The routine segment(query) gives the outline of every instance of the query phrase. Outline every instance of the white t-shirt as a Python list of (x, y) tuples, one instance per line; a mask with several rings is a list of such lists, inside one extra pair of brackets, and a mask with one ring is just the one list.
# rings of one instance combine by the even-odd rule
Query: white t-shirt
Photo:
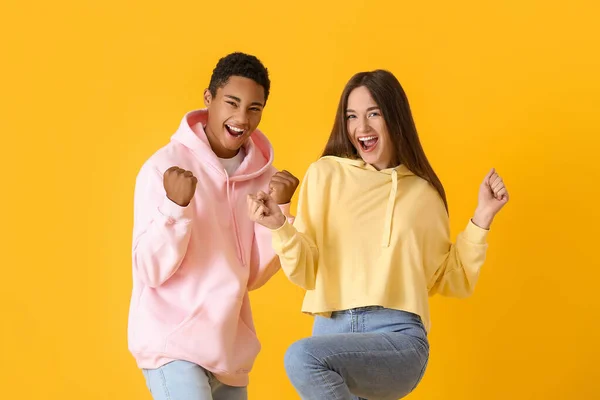
[(228, 176), (232, 176), (241, 164), (245, 156), (245, 152), (243, 146), (234, 157), (230, 158), (218, 158), (227, 172)]

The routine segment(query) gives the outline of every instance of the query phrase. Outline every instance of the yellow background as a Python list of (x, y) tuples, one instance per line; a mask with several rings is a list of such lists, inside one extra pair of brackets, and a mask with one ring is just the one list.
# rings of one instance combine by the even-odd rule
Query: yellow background
[[(261, 124), (276, 148), (276, 165), (301, 176), (325, 144), (343, 85), (354, 72), (378, 68), (392, 69), (407, 90), (425, 149), (448, 192), (453, 234), (462, 229), (475, 207), (478, 184), (492, 165), (504, 176), (513, 198), (492, 227), (490, 254), (475, 295), (467, 300), (433, 299), (432, 353), (428, 372), (411, 399), (593, 399), (600, 391), (600, 355), (598, 229), (600, 104), (599, 7), (594, 1), (553, 2), (538, 0), (476, 1), (272, 1), (45, 1), (23, 2), (8, 0), (0, 5), (1, 63), (1, 275), (0, 398), (5, 399), (149, 399), (142, 376), (127, 350), (126, 329), (131, 280), (130, 259), (133, 184), (138, 168), (151, 153), (167, 142), (185, 112), (202, 106), (201, 94), (219, 57), (237, 49), (258, 55), (271, 71), (272, 94)], [(281, 364), (287, 345), (310, 334), (311, 318), (299, 314), (302, 293), (280, 275), (252, 297), (258, 331), (264, 347), (251, 376), (250, 399), (297, 399)]]

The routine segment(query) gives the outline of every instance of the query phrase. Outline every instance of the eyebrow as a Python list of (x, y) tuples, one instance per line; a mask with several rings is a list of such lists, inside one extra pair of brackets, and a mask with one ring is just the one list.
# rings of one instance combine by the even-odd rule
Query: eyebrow
[[(374, 107), (370, 107), (366, 110), (367, 112), (370, 111), (378, 109), (380, 109), (380, 107), (378, 106), (372, 106)], [(347, 109), (346, 111), (347, 113), (350, 112), (357, 112), (351, 109)]]
[[(230, 95), (225, 95), (223, 96), (234, 100), (241, 103), (241, 99), (237, 97)], [(263, 107), (265, 106), (262, 103), (258, 102), (254, 102), (250, 104), (253, 106), (256, 105)]]

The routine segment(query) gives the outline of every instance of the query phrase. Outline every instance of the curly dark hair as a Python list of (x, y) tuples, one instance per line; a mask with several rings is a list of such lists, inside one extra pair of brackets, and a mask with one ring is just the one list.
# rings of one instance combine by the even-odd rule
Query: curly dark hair
[(231, 76), (238, 76), (248, 78), (253, 80), (264, 88), (265, 96), (265, 103), (268, 98), (270, 89), (270, 80), (268, 75), (268, 71), (257, 57), (247, 54), (239, 52), (234, 52), (220, 59), (213, 71), (209, 85), (209, 89), (212, 95), (216, 96), (217, 89), (226, 85)]

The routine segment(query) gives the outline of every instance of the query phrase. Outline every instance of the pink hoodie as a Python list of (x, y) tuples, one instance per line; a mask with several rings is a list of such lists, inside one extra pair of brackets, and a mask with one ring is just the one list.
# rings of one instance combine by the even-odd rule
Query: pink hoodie
[[(261, 286), (280, 269), (279, 261), (271, 247), (271, 232), (248, 219), (246, 195), (261, 190), (268, 191), (269, 182), (276, 169), (272, 166), (273, 150), (267, 138), (259, 130), (255, 131), (245, 145), (246, 155), (238, 170), (230, 177), (212, 150), (202, 127), (207, 118), (206, 109), (187, 113), (169, 144), (158, 151), (142, 166), (136, 181), (134, 204), (133, 256), (133, 289), (130, 307), (128, 337), (129, 347), (140, 368), (153, 369), (175, 360), (186, 360), (197, 364), (214, 373), (221, 382), (231, 386), (247, 386), (248, 374), (261, 347), (254, 328), (248, 292)], [(171, 165), (192, 171), (198, 181), (195, 196), (187, 208), (180, 207), (167, 198), (163, 186), (163, 174)], [(282, 206), (287, 216), (289, 205)]]

